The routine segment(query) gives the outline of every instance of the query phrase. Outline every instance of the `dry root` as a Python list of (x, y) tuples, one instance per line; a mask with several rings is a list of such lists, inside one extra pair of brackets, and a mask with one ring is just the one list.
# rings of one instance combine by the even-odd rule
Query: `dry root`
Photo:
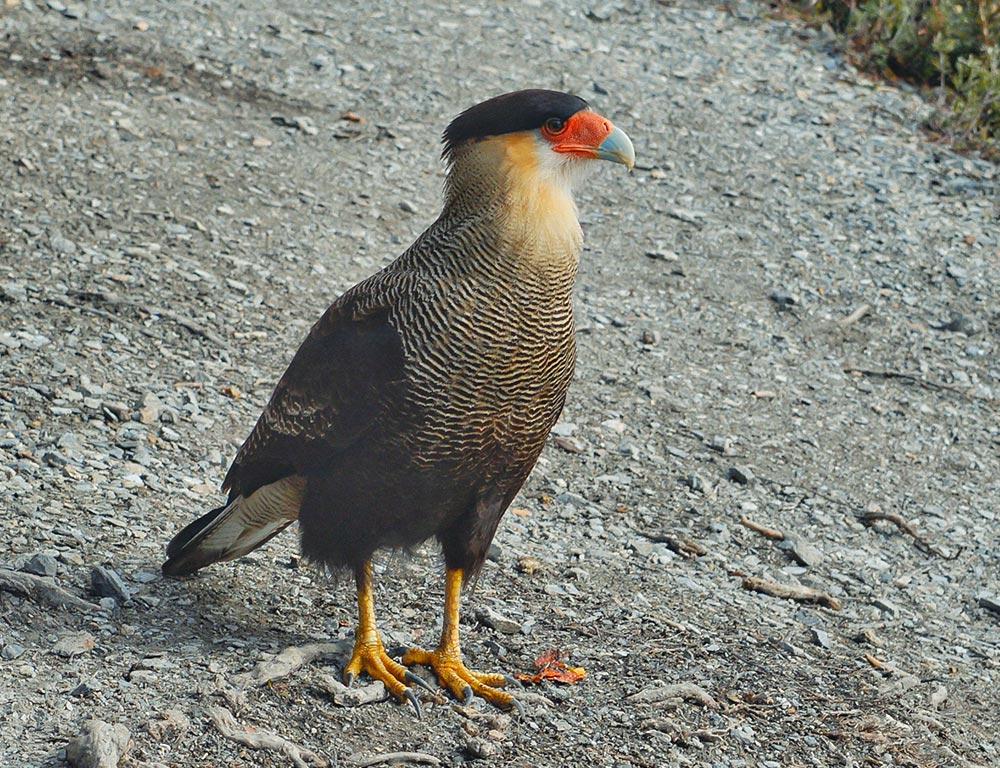
[(216, 729), (226, 738), (237, 742), (254, 749), (277, 751), (285, 755), (298, 768), (309, 768), (314, 765), (320, 768), (326, 768), (330, 763), (317, 754), (278, 735), (264, 731), (252, 730), (239, 724), (234, 717), (227, 709), (217, 706), (207, 706), (206, 711)]

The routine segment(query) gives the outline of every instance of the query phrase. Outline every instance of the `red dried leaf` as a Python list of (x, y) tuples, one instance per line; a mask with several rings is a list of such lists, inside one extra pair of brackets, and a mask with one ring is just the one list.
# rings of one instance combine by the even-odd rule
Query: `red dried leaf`
[(534, 661), (535, 674), (517, 673), (514, 678), (524, 682), (539, 683), (543, 681), (550, 681), (568, 684), (577, 682), (585, 677), (587, 673), (582, 667), (571, 667), (559, 660), (560, 653), (557, 649), (553, 648), (545, 652)]

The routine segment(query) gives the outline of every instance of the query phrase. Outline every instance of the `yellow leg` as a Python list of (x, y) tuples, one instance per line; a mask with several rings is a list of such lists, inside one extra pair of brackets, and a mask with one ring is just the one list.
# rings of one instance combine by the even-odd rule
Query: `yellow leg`
[(476, 694), (493, 705), (504, 709), (514, 708), (518, 704), (510, 694), (496, 689), (507, 681), (502, 674), (473, 672), (467, 668), (462, 661), (459, 639), (459, 607), (463, 576), (462, 569), (448, 569), (446, 573), (445, 611), (440, 642), (434, 651), (428, 651), (417, 648), (409, 648), (401, 659), (405, 665), (418, 664), (433, 668), (442, 686), (446, 688), (457, 698), (468, 704)]
[(383, 645), (376, 626), (371, 580), (371, 562), (367, 562), (355, 571), (359, 617), (352, 656), (344, 668), (343, 675), (346, 684), (350, 685), (363, 670), (372, 678), (383, 682), (389, 692), (398, 699), (409, 701), (420, 715), (420, 704), (408, 684), (417, 683), (429, 688), (428, 684), (388, 656)]

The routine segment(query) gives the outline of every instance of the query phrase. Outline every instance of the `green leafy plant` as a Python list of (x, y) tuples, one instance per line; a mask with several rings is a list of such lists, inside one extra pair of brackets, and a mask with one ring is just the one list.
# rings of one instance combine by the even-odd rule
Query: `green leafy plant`
[(994, 44), (986, 48), (981, 55), (958, 58), (952, 79), (956, 94), (954, 101), (957, 124), (981, 140), (1000, 139), (1000, 45)]
[(846, 36), (851, 53), (859, 65), (885, 76), (902, 78), (939, 89), (940, 99), (953, 107), (943, 125), (958, 138), (975, 139), (997, 151), (1000, 146), (1000, 0), (776, 0), (777, 5), (785, 10), (795, 9), (818, 23), (828, 22), (838, 32)]

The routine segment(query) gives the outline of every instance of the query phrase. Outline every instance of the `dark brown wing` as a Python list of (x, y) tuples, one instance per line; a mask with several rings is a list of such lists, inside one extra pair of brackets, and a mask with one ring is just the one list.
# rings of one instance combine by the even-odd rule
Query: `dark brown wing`
[(240, 494), (248, 496), (259, 488), (293, 474), (308, 474), (332, 463), (370, 428), (377, 416), (402, 396), (404, 358), (401, 340), (389, 321), (394, 301), (413, 288), (411, 277), (401, 272), (380, 272), (347, 291), (325, 312), (299, 348), (252, 431), (238, 453), (224, 481), (223, 490), (229, 490), (231, 499)]

